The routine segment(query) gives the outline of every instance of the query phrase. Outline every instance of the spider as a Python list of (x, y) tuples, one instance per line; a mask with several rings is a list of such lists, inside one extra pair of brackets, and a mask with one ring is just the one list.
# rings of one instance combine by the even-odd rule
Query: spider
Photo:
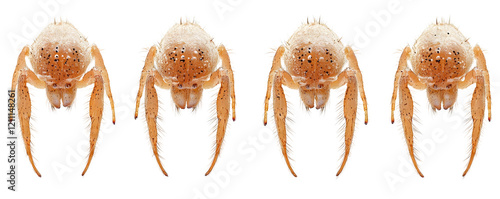
[[(211, 166), (205, 175), (208, 175), (212, 170), (218, 158), (225, 133), (229, 115), (230, 105), (231, 101), (232, 118), (234, 122), (235, 118), (235, 97), (233, 72), (231, 68), (230, 61), (227, 51), (223, 45), (216, 46), (211, 37), (197, 24), (193, 22), (181, 22), (178, 24), (174, 25), (165, 35), (159, 44), (151, 47), (146, 58), (144, 67), (141, 74), (139, 90), (136, 100), (136, 105), (135, 118), (138, 118), (138, 109), (140, 104), (140, 100), (145, 88), (145, 114), (148, 127), (151, 145), (157, 162), (164, 175), (168, 176), (160, 160), (158, 152), (157, 128), (158, 106), (158, 98), (155, 85), (163, 89), (169, 89), (176, 108), (181, 109), (195, 109), (201, 98), (203, 90), (213, 88), (220, 83), (220, 88), (217, 97), (216, 105), (218, 126), (217, 124), (216, 145), (214, 157)], [(222, 66), (217, 68), (219, 58), (222, 62)]]
[[(287, 134), (286, 134), (287, 104), (282, 86), (283, 85), (293, 89), (298, 89), (302, 100), (307, 109), (314, 108), (316, 103), (316, 109), (323, 109), (329, 98), (330, 89), (336, 89), (344, 85), (347, 85), (344, 101), (344, 116), (346, 124), (345, 131), (345, 152), (342, 164), (336, 175), (338, 176), (342, 171), (347, 161), (352, 141), (356, 117), (358, 98), (358, 91), (362, 99), (365, 116), (365, 125), (368, 121), (368, 116), (366, 99), (363, 86), (362, 75), (360, 70), (354, 53), (350, 46), (345, 47), (340, 41), (339, 37), (324, 24), (315, 21), (311, 23), (308, 22), (302, 25), (291, 37), (286, 44), (279, 47), (274, 57), (272, 67), (269, 75), (265, 100), (264, 121), (264, 125), (267, 125), (267, 113), (272, 89), (273, 93), (273, 103), (274, 117), (280, 142), (281, 149), (287, 165), (293, 176), (297, 176), (291, 166), (288, 155)], [(281, 66), (282, 57), (284, 57), (284, 62), (286, 69)], [(347, 60), (349, 66), (344, 69), (342, 69)]]
[[(71, 24), (67, 22), (54, 22), (43, 29), (32, 45), (23, 48), (18, 58), (17, 64), (12, 81), (12, 90), (17, 89), (17, 107), (22, 134), (23, 139), (28, 157), (34, 170), (39, 177), (41, 176), (33, 161), (31, 146), (30, 119), (31, 117), (31, 101), (29, 91), (27, 85), (28, 83), (39, 89), (46, 89), (46, 93), (52, 108), (58, 109), (62, 106), (66, 107), (70, 107), (76, 95), (76, 90), (94, 84), (89, 104), (89, 114), (91, 119), (90, 140), (90, 151), (87, 164), (81, 176), (85, 174), (91, 162), (93, 156), (102, 118), (105, 91), (110, 101), (112, 112), (112, 120), (114, 125), (115, 117), (114, 104), (110, 87), (110, 83), (106, 69), (100, 52), (96, 45), (90, 45), (86, 38)], [(95, 59), (95, 67), (86, 72), (88, 65)], [(28, 67), (26, 63), (26, 57), (29, 58), (33, 71)]]
[[(428, 100), (433, 110), (452, 109), (457, 97), (458, 89), (464, 89), (474, 84), (476, 84), (471, 103), (471, 113), (473, 122), (472, 137), (472, 148), (467, 168), (463, 173), (464, 177), (471, 167), (476, 151), (484, 116), (486, 98), (488, 105), (488, 120), (491, 120), (491, 101), (489, 81), (489, 76), (484, 55), (481, 49), (477, 44), (473, 49), (468, 41), (456, 27), (449, 23), (437, 22), (429, 26), (416, 41), (413, 48), (405, 47), (401, 56), (395, 77), (391, 111), (391, 120), (394, 124), (394, 114), (396, 97), (399, 89), (399, 101), (400, 115), (406, 141), (412, 162), (418, 173), (422, 178), (424, 176), (418, 167), (414, 154), (412, 121), (413, 117), (413, 102), (409, 87), (410, 86), (418, 90), (426, 90)], [(476, 66), (471, 68), (474, 58), (476, 61)], [(409, 60), (411, 64), (411, 68), (406, 64)]]

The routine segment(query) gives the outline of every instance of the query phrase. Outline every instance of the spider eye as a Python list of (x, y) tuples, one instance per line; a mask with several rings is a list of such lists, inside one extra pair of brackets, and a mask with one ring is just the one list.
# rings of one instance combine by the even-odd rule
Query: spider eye
[(52, 84), (53, 88), (56, 88), (58, 86), (56, 85), (58, 84), (54, 83)]
[(322, 84), (318, 84), (318, 88), (320, 89), (323, 88), (324, 85)]
[(192, 88), (197, 88), (198, 85), (195, 83), (192, 85)]
[(182, 89), (183, 85), (182, 87), (182, 84), (178, 84), (178, 88), (181, 89)]
[(66, 86), (66, 88), (70, 88), (71, 87), (71, 83), (67, 83)]

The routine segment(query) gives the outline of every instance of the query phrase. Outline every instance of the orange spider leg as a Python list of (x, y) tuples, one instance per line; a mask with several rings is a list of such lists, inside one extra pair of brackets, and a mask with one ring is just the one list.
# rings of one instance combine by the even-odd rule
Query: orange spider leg
[(477, 62), (477, 66), (480, 70), (481, 71), (481, 75), (479, 75), (484, 77), (484, 79), (485, 93), (487, 102), (488, 114), (488, 120), (491, 121), (491, 101), (490, 86), (489, 73), (486, 66), (486, 61), (483, 52), (480, 47), (477, 44), (474, 48), (474, 54)]
[(144, 67), (143, 68), (140, 79), (140, 83), (138, 93), (136, 99), (136, 105), (135, 114), (134, 118), (137, 119), (139, 110), (140, 102), (140, 100), (142, 96), (146, 81), (146, 79), (151, 70), (155, 69), (154, 68), (154, 58), (157, 52), (157, 48), (156, 46), (152, 46), (149, 50), (149, 51), (146, 58)]
[(273, 89), (273, 108), (275, 121), (279, 139), (280, 139), (280, 144), (284, 158), (289, 169), (293, 176), (297, 177), (289, 161), (287, 139), (286, 128), (287, 104), (284, 92), (282, 85), (286, 86), (293, 89), (298, 89), (299, 85), (293, 81), (291, 76), (285, 71), (281, 68), (281, 58), (285, 50), (283, 46), (281, 46), (277, 51), (273, 61), (273, 65), (269, 76), (267, 94), (266, 92), (265, 107), (264, 124), (267, 125), (267, 118), (268, 102), (270, 98), (271, 92), (271, 85)]
[(417, 89), (422, 90), (426, 88), (426, 85), (420, 81), (414, 72), (410, 70), (407, 66), (408, 57), (411, 52), (410, 47), (406, 47), (403, 52), (401, 56), (397, 72), (396, 73), (394, 89), (392, 101), (392, 107), (391, 116), (392, 124), (394, 121), (394, 115), (395, 103), (398, 87), (399, 89), (399, 94), (400, 114), (406, 141), (408, 146), (408, 150), (410, 154), (414, 166), (421, 177), (424, 177), (418, 167), (414, 153), (414, 149), (413, 140), (414, 137), (412, 125), (413, 119), (413, 102), (411, 94), (408, 85), (409, 85)]
[(81, 88), (94, 83), (94, 86), (89, 103), (89, 114), (91, 119), (90, 142), (90, 151), (88, 161), (84, 170), (82, 173), (82, 177), (86, 173), (93, 157), (95, 150), (96, 143), (98, 138), (103, 111), (104, 99), (103, 94), (104, 96), (104, 82), (103, 78), (98, 69), (94, 68), (84, 75), (81, 81), (77, 82), (77, 88)]
[(331, 88), (337, 88), (344, 85), (347, 85), (346, 91), (343, 103), (344, 103), (344, 118), (346, 123), (345, 130), (345, 135), (344, 140), (345, 150), (344, 154), (343, 161), (336, 175), (337, 177), (341, 173), (347, 161), (350, 151), (354, 130), (357, 110), (358, 94), (358, 83), (354, 71), (348, 68), (339, 74), (337, 80), (330, 84)]
[(277, 50), (273, 60), (273, 62), (271, 70), (269, 74), (267, 86), (267, 90), (265, 99), (264, 114), (264, 125), (267, 125), (267, 113), (269, 106), (269, 101), (271, 97), (271, 89), (273, 85), (274, 78), (278, 70), (281, 69), (281, 57), (283, 56), (285, 49), (283, 46), (280, 46)]
[(357, 108), (358, 96), (358, 89), (363, 102), (363, 106), (365, 114), (365, 125), (368, 121), (368, 116), (366, 98), (364, 91), (361, 72), (358, 67), (357, 60), (352, 50), (349, 46), (345, 48), (346, 56), (349, 62), (349, 67), (338, 75), (337, 79), (329, 84), (330, 89), (335, 89), (340, 87), (344, 85), (347, 85), (344, 101), (344, 117), (346, 122), (344, 143), (345, 147), (344, 157), (341, 166), (336, 175), (340, 175), (348, 159), (352, 142), (355, 124)]
[(100, 70), (100, 72), (103, 78), (104, 88), (106, 89), (106, 93), (108, 98), (109, 99), (112, 112), (112, 121), (114, 125), (115, 123), (115, 115), (114, 102), (111, 91), (110, 87), (110, 83), (107, 71), (105, 67), (103, 59), (101, 54), (99, 50), (96, 45), (92, 45), (91, 51), (92, 55), (95, 60), (95, 67)]
[(113, 115), (112, 116), (113, 124), (115, 123), (114, 104), (111, 91), (110, 86), (109, 78), (101, 55), (99, 50), (94, 44), (92, 47), (92, 55), (95, 60), (95, 67), (85, 74), (83, 78), (76, 84), (77, 88), (82, 88), (92, 84), (94, 84), (94, 86), (89, 103), (89, 115), (91, 119), (90, 144), (90, 150), (87, 165), (82, 173), (83, 177), (88, 169), (94, 154), (99, 132), (102, 119), (104, 102), (104, 93), (105, 91), (109, 99)]
[(402, 55), (401, 55), (397, 71), (396, 71), (394, 83), (393, 93), (391, 101), (391, 123), (394, 123), (395, 119), (394, 118), (395, 104), (397, 95), (397, 91), (400, 83), (400, 79), (402, 74), (406, 69), (407, 71), (407, 65), (409, 53), (411, 52), (411, 48), (407, 46), (403, 51)]
[(475, 57), (477, 61), (477, 66), (472, 70), (466, 74), (465, 79), (458, 84), (458, 88), (463, 89), (475, 83), (476, 85), (471, 102), (471, 113), (473, 121), (472, 142), (472, 148), (468, 164), (466, 169), (463, 174), (464, 177), (469, 170), (471, 166), (475, 156), (479, 139), (484, 116), (485, 108), (485, 98), (487, 99), (488, 107), (488, 120), (491, 120), (491, 98), (489, 88), (489, 76), (483, 52), (482, 51), (479, 46), (476, 45), (474, 49)]
[(23, 139), (25, 146), (25, 148), (31, 164), (34, 170), (39, 177), (41, 177), (40, 173), (36, 167), (33, 160), (31, 148), (31, 134), (30, 129), (31, 107), (31, 101), (27, 83), (31, 84), (37, 88), (42, 89), (46, 88), (46, 84), (37, 77), (34, 72), (29, 69), (26, 65), (26, 61), (25, 60), (30, 51), (29, 47), (25, 46), (19, 56), (17, 65), (13, 77), (11, 90), (15, 90), (17, 86), (17, 107), (21, 129)]
[(228, 74), (227, 74), (229, 78), (229, 82), (230, 86), (229, 86), (231, 98), (232, 118), (232, 119), (234, 122), (236, 118), (235, 107), (236, 99), (235, 101), (234, 81), (234, 77), (232, 69), (230, 63), (230, 61), (228, 53), (225, 47), (221, 44), (218, 48), (218, 52), (219, 56), (222, 61), (222, 68), (226, 70)]
[(364, 90), (364, 85), (363, 83), (361, 71), (360, 71), (356, 57), (351, 47), (347, 46), (344, 50), (347, 58), (349, 62), (349, 68), (350, 68), (356, 72), (355, 74), (357, 83), (358, 91), (359, 89), (360, 96), (363, 102), (363, 107), (365, 115), (365, 124), (369, 123), (368, 122), (368, 112), (366, 98)]
[(155, 157), (160, 168), (165, 176), (169, 176), (165, 170), (162, 165), (159, 155), (158, 150), (158, 138), (157, 127), (158, 105), (158, 96), (154, 85), (155, 80), (154, 76), (148, 75), (146, 79), (146, 83), (145, 88), (146, 89), (145, 106), (146, 118), (149, 132), (150, 140)]
[(222, 68), (220, 68), (211, 75), (209, 80), (203, 82), (203, 89), (209, 89), (215, 86), (220, 83), (219, 92), (217, 96), (216, 106), (217, 110), (217, 121), (216, 146), (214, 157), (210, 167), (205, 174), (206, 176), (210, 174), (218, 159), (221, 149), (226, 130), (229, 114), (230, 104), (232, 100), (231, 109), (232, 107), (233, 122), (235, 119), (235, 103), (234, 82), (233, 75), (228, 54), (224, 46), (220, 45), (218, 49), (220, 58), (222, 61)]
[(143, 90), (146, 89), (145, 106), (146, 117), (150, 139), (152, 149), (158, 164), (164, 175), (169, 176), (165, 170), (162, 165), (159, 154), (158, 149), (158, 138), (157, 127), (158, 105), (158, 98), (156, 90), (154, 86), (157, 85), (161, 88), (166, 89), (171, 89), (171, 82), (165, 82), (159, 73), (154, 68), (154, 58), (158, 49), (153, 45), (150, 49), (145, 62), (145, 65), (142, 72), (140, 80), (140, 84), (138, 94), (136, 100), (136, 104), (135, 119), (138, 115), (138, 110)]

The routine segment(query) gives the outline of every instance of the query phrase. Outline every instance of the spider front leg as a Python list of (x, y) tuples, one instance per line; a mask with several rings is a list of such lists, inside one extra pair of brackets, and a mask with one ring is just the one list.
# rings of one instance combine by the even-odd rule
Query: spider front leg
[(230, 104), (229, 77), (225, 75), (226, 76), (219, 76), (218, 78), (220, 82), (220, 88), (218, 93), (216, 102), (217, 116), (217, 120), (216, 147), (214, 157), (211, 166), (205, 174), (206, 177), (212, 170), (216, 163), (221, 150), (221, 148), (225, 134), (229, 115)]
[(418, 90), (422, 90), (426, 88), (426, 85), (420, 81), (414, 72), (410, 70), (407, 66), (408, 57), (411, 52), (410, 47), (406, 47), (400, 59), (399, 65), (396, 74), (394, 85), (394, 90), (392, 100), (392, 105), (391, 118), (392, 124), (394, 121), (394, 115), (395, 103), (397, 92), (399, 87), (399, 93), (400, 115), (407, 144), (409, 153), (412, 160), (414, 166), (421, 177), (424, 177), (418, 167), (414, 153), (414, 149), (413, 140), (414, 136), (413, 131), (413, 102), (410, 90), (409, 91), (408, 85), (410, 85)]
[(145, 62), (145, 65), (141, 74), (140, 84), (136, 101), (135, 119), (138, 115), (138, 110), (140, 102), (144, 88), (146, 89), (145, 106), (146, 118), (152, 149), (158, 164), (164, 175), (169, 176), (165, 170), (162, 165), (159, 154), (158, 149), (157, 116), (158, 118), (158, 96), (156, 91), (155, 86), (156, 85), (164, 89), (171, 89), (171, 82), (165, 82), (161, 76), (154, 68), (154, 58), (158, 49), (153, 45), (150, 49)]
[(336, 175), (340, 175), (347, 161), (349, 155), (352, 142), (355, 125), (356, 115), (357, 111), (358, 97), (358, 82), (355, 73), (351, 68), (347, 68), (347, 69), (340, 73), (335, 81), (331, 82), (329, 86), (330, 89), (335, 89), (340, 87), (344, 85), (347, 85), (346, 91), (343, 103), (344, 110), (345, 128), (345, 143), (344, 141), (345, 148), (344, 157), (341, 166)]
[(413, 102), (412, 97), (410, 91), (408, 87), (408, 81), (407, 77), (402, 77), (399, 83), (399, 93), (400, 115), (405, 136), (405, 137), (410, 155), (413, 163), (417, 171), (421, 177), (424, 177), (418, 167), (414, 153), (414, 144), (413, 140), (414, 136), (412, 124), (413, 116)]
[(142, 96), (146, 81), (146, 79), (150, 73), (154, 68), (154, 58), (157, 52), (157, 50), (156, 46), (152, 46), (149, 51), (145, 61), (145, 64), (141, 73), (140, 82), (138, 93), (136, 99), (136, 105), (135, 114), (134, 118), (137, 119), (139, 110), (140, 100)]
[(297, 177), (297, 176), (292, 168), (289, 160), (287, 140), (286, 125), (287, 107), (287, 103), (284, 91), (282, 86), (286, 81), (283, 75), (284, 71), (280, 71), (275, 77), (273, 83), (273, 105), (274, 117), (278, 134), (283, 155), (285, 158), (286, 163), (289, 169), (293, 176)]
[(158, 96), (156, 90), (154, 86), (155, 79), (153, 75), (148, 75), (146, 79), (146, 83), (145, 87), (146, 91), (145, 106), (146, 117), (150, 139), (154, 155), (160, 168), (165, 176), (169, 176), (165, 170), (162, 165), (159, 155), (158, 150), (158, 137), (157, 128), (158, 106)]
[(368, 113), (366, 97), (364, 90), (362, 75), (358, 65), (358, 63), (354, 53), (351, 47), (347, 46), (344, 50), (344, 51), (349, 62), (349, 68), (351, 68), (354, 72), (355, 70), (355, 75), (357, 90), (359, 90), (360, 96), (362, 100), (365, 119), (364, 123), (367, 124), (368, 122)]
[(115, 123), (115, 115), (114, 102), (111, 91), (109, 77), (106, 69), (104, 63), (102, 56), (99, 50), (96, 45), (92, 45), (91, 51), (92, 55), (95, 60), (95, 67), (100, 70), (100, 72), (103, 78), (103, 85), (106, 91), (107, 96), (110, 102), (110, 104), (112, 112), (112, 121), (114, 125)]
[(473, 122), (472, 135), (472, 147), (470, 156), (468, 164), (466, 169), (463, 174), (464, 177), (469, 170), (471, 166), (475, 156), (482, 126), (484, 117), (485, 107), (485, 99), (487, 100), (488, 106), (488, 120), (492, 119), (491, 118), (491, 100), (489, 82), (489, 75), (488, 71), (486, 67), (486, 62), (482, 51), (479, 46), (475, 46), (474, 51), (475, 57), (477, 62), (477, 66), (472, 70), (466, 74), (464, 81), (458, 83), (458, 88), (462, 89), (466, 88), (475, 82), (476, 85), (471, 102), (471, 113)]
[(221, 44), (218, 48), (218, 52), (219, 56), (222, 61), (222, 68), (226, 70), (227, 70), (227, 74), (229, 83), (229, 88), (231, 99), (232, 119), (234, 122), (236, 118), (235, 107), (236, 100), (235, 99), (234, 81), (234, 77), (232, 69), (230, 63), (230, 61), (228, 53), (224, 45)]
[(271, 70), (269, 74), (267, 86), (267, 90), (265, 99), (264, 114), (264, 125), (267, 125), (267, 113), (269, 106), (269, 101), (271, 97), (271, 90), (273, 86), (273, 82), (277, 72), (282, 69), (281, 68), (281, 57), (283, 56), (285, 49), (282, 45), (277, 50), (273, 60), (273, 62)]
[(272, 68), (269, 77), (267, 91), (265, 101), (264, 121), (264, 125), (268, 124), (267, 123), (267, 116), (268, 106), (269, 100), (271, 96), (271, 89), (273, 89), (273, 108), (275, 121), (281, 148), (284, 157), (287, 165), (290, 171), (294, 177), (297, 177), (289, 161), (287, 140), (286, 125), (287, 108), (287, 104), (284, 92), (282, 85), (286, 86), (293, 89), (298, 89), (299, 85), (295, 82), (293, 80), (289, 73), (288, 73), (281, 68), (281, 58), (285, 50), (284, 46), (280, 46), (277, 51), (274, 58)]
[(351, 47), (347, 46), (344, 51), (349, 62), (349, 67), (338, 76), (337, 80), (330, 84), (330, 88), (333, 89), (337, 88), (347, 83), (346, 93), (344, 99), (344, 118), (346, 123), (345, 132), (345, 139), (344, 143), (345, 147), (344, 157), (341, 166), (336, 175), (340, 175), (347, 161), (349, 155), (352, 142), (355, 125), (357, 108), (358, 98), (358, 90), (363, 101), (363, 105), (365, 116), (365, 124), (369, 123), (368, 122), (368, 114), (366, 98), (364, 91), (362, 76), (354, 53)]
[(41, 177), (40, 173), (36, 167), (33, 160), (31, 148), (31, 134), (30, 129), (31, 107), (31, 101), (29, 91), (27, 85), (29, 83), (36, 87), (43, 90), (46, 86), (45, 82), (41, 81), (36, 75), (36, 74), (27, 67), (25, 59), (28, 54), (30, 49), (26, 45), (23, 49), (19, 56), (17, 65), (13, 77), (11, 90), (15, 90), (17, 87), (17, 107), (20, 125), (25, 148), (31, 164), (34, 170), (39, 177)]
[(113, 124), (115, 124), (115, 116), (114, 103), (111, 92), (109, 78), (100, 52), (97, 47), (93, 44), (91, 51), (92, 51), (92, 55), (95, 60), (95, 67), (85, 74), (83, 78), (76, 84), (77, 88), (82, 88), (92, 84), (94, 84), (94, 86), (89, 103), (89, 115), (91, 119), (90, 141), (90, 149), (88, 161), (84, 170), (82, 173), (82, 177), (86, 173), (93, 157), (102, 119), (104, 102), (104, 94), (105, 90), (110, 102), (112, 112), (112, 116)]
[(77, 88), (82, 88), (92, 84), (94, 84), (94, 86), (89, 103), (89, 115), (91, 119), (90, 140), (90, 149), (88, 161), (84, 170), (82, 173), (82, 177), (86, 173), (93, 157), (95, 150), (96, 143), (98, 138), (99, 131), (102, 118), (104, 101), (104, 80), (101, 73), (98, 68), (94, 68), (86, 73), (82, 79), (77, 84)]
[(218, 49), (220, 57), (222, 61), (222, 67), (213, 73), (212, 74), (209, 80), (203, 83), (203, 89), (207, 89), (212, 88), (216, 85), (220, 83), (219, 92), (217, 96), (216, 106), (217, 110), (217, 121), (216, 146), (214, 157), (211, 166), (205, 174), (205, 176), (209, 175), (216, 163), (221, 150), (221, 148), (225, 134), (230, 110), (230, 104), (232, 100), (232, 107), (233, 122), (235, 119), (235, 101), (234, 84), (233, 73), (230, 64), (229, 57), (225, 48), (222, 44)]

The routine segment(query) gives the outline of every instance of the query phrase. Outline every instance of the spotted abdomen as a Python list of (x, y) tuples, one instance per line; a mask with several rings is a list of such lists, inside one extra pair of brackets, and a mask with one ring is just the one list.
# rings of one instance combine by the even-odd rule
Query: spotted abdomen
[(201, 47), (192, 47), (181, 45), (166, 48), (158, 62), (159, 70), (163, 77), (171, 79), (174, 85), (180, 89), (187, 88), (195, 88), (212, 73), (213, 68), (215, 67), (211, 59), (211, 55), (207, 55), (207, 50)]
[(51, 86), (59, 87), (65, 85), (59, 85), (68, 80), (78, 79), (84, 73), (90, 59), (90, 57), (84, 56), (88, 53), (82, 53), (82, 49), (79, 47), (68, 45), (63, 45), (56, 43), (44, 44), (42, 48), (39, 44), (37, 48), (32, 49), (30, 54), (32, 65), (36, 65), (38, 67), (34, 67), (34, 71), (49, 83), (56, 84)]
[(470, 68), (471, 64), (467, 57), (470, 57), (471, 52), (458, 45), (429, 45), (416, 50), (413, 55), (412, 64), (416, 73), (419, 77), (425, 78), (429, 85), (431, 87), (436, 90), (445, 89), (450, 89), (456, 81), (464, 75)]
[(299, 79), (300, 83), (307, 85), (308, 88), (313, 87), (323, 87), (322, 80), (327, 80), (328, 78), (336, 76), (341, 70), (344, 60), (343, 58), (337, 58), (338, 53), (334, 48), (322, 47), (315, 47), (312, 45), (302, 45), (289, 50), (285, 55), (287, 70), (291, 75)]

